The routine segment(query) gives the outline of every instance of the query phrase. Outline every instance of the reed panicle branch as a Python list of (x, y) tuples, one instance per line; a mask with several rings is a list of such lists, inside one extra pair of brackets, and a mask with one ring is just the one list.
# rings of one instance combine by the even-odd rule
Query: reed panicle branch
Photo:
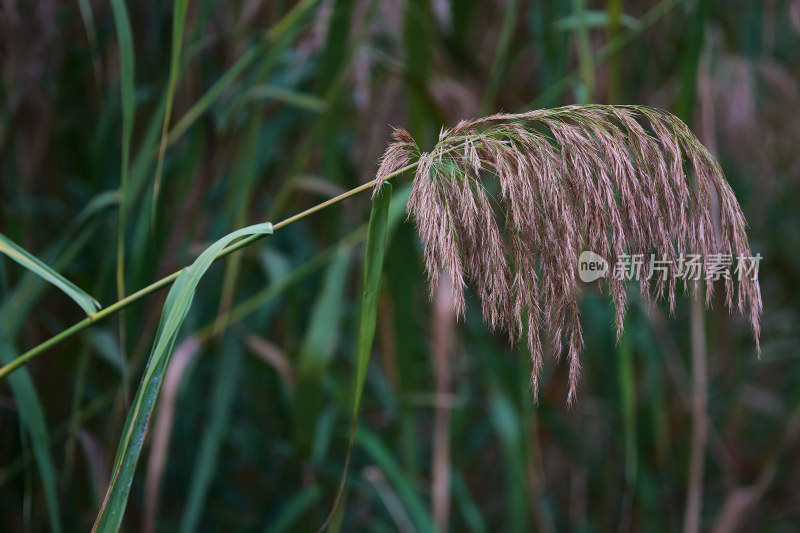
[[(745, 219), (717, 161), (682, 121), (666, 111), (644, 106), (581, 105), (531, 111), (523, 114), (500, 114), (463, 122), (442, 131), (433, 150), (423, 153), (408, 132), (396, 130), (375, 179), (376, 189), (396, 170), (418, 161), (408, 212), (415, 220), (422, 243), (431, 291), (434, 295), (442, 270), (452, 275), (454, 304), (459, 317), (464, 315), (466, 282), (474, 283), (485, 322), (493, 329), (506, 330), (513, 344), (525, 335), (533, 364), (531, 384), (535, 396), (543, 364), (543, 334), (551, 335), (557, 358), (566, 349), (569, 366), (569, 404), (574, 400), (580, 367), (579, 354), (583, 344), (578, 302), (577, 259), (582, 250), (592, 250), (615, 266), (621, 257), (639, 255), (674, 262), (684, 254), (699, 254), (706, 259), (717, 253), (736, 258), (750, 255)], [(728, 277), (724, 282), (727, 307), (749, 318), (757, 348), (762, 304), (758, 281), (750, 276)], [(659, 276), (644, 262), (639, 284), (643, 299), (666, 299), (674, 312), (677, 287), (676, 276)], [(614, 302), (617, 337), (621, 336), (627, 304), (625, 280), (608, 276), (604, 284)], [(699, 283), (683, 281), (684, 291), (699, 292)], [(715, 285), (707, 283), (705, 302), (709, 306)], [(493, 192), (488, 182), (491, 178), (499, 181), (499, 191)]]
[[(385, 181), (416, 167), (407, 213), (416, 221), (433, 296), (443, 271), (451, 276), (454, 308), (458, 317), (465, 315), (467, 282), (475, 284), (485, 322), (494, 330), (506, 331), (512, 344), (525, 337), (532, 361), (531, 387), (536, 398), (543, 365), (543, 334), (552, 337), (556, 357), (566, 350), (569, 363), (569, 404), (575, 399), (583, 341), (578, 302), (577, 257), (582, 250), (592, 250), (614, 265), (625, 256), (642, 255), (672, 262), (684, 254), (750, 256), (745, 219), (718, 163), (682, 121), (666, 111), (643, 106), (584, 105), (539, 110), (518, 114), (499, 114), (463, 122), (442, 131), (432, 151), (423, 153), (408, 132), (396, 128), (374, 180), (273, 225), (276, 230), (371, 187), (376, 193)], [(178, 271), (100, 311), (36, 347), (0, 369), (0, 379), (55, 344), (176, 280)], [(731, 275), (724, 280), (726, 306), (749, 318), (758, 352), (762, 299), (757, 277)], [(643, 264), (639, 288), (644, 299), (667, 299), (672, 312), (676, 306), (677, 279), (658, 275), (651, 284), (650, 264)], [(622, 332), (627, 303), (625, 280), (611, 276), (604, 281), (615, 306), (615, 320), (618, 340)], [(220, 258), (254, 242), (259, 236), (245, 238), (219, 253)], [(706, 283), (705, 304), (712, 302), (714, 283)], [(684, 291), (699, 292), (699, 283), (683, 281)], [(493, 193), (486, 183), (492, 176), (498, 181), (499, 191)]]

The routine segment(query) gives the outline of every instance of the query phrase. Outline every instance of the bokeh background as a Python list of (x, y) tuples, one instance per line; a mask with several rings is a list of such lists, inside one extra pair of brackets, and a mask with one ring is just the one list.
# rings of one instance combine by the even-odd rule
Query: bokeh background
[[(529, 385), (530, 356), (486, 328), (473, 298), (465, 321), (456, 325), (436, 297), (430, 299), (414, 226), (396, 209), (383, 274), (376, 336), (344, 501), (333, 527), (343, 531), (693, 531), (685, 526), (686, 494), (696, 493), (701, 531), (796, 531), (800, 526), (800, 149), (800, 2), (785, 0), (570, 0), (258, 0), (189, 2), (186, 17), (176, 22), (171, 1), (127, 2), (136, 66), (129, 186), (119, 195), (123, 132), (119, 42), (110, 1), (3, 0), (0, 4), (0, 230), (106, 304), (116, 301), (117, 227), (121, 207), (127, 214), (124, 235), (128, 294), (191, 262), (205, 245), (236, 228), (264, 220), (277, 221), (371, 179), (394, 126), (406, 127), (425, 151), (443, 126), (501, 110), (512, 112), (576, 103), (633, 103), (659, 106), (680, 115), (719, 159), (747, 217), (752, 250), (762, 254), (763, 352), (758, 358), (746, 322), (716, 301), (712, 309), (692, 316), (689, 299), (681, 298), (674, 318), (662, 304), (647, 309), (633, 293), (625, 344), (616, 347), (610, 300), (587, 285), (582, 301), (585, 346), (578, 402), (568, 409), (566, 368), (548, 351), (541, 398), (535, 405)], [(315, 531), (329, 514), (340, 478), (348, 445), (368, 192), (304, 219), (212, 267), (196, 295), (150, 428), (123, 525), (127, 531)], [(0, 531), (43, 531), (52, 528), (45, 493), (55, 491), (63, 531), (89, 530), (102, 500), (129, 404), (149, 353), (165, 295), (163, 291), (47, 351), (27, 365), (36, 397), (16, 397), (6, 382), (0, 383)], [(83, 318), (67, 297), (0, 257), (0, 314), (19, 354)], [(707, 377), (697, 383), (692, 350), (691, 320), (701, 320)], [(395, 179), (395, 203), (408, 196), (409, 175)], [(41, 404), (42, 424), (32, 424), (19, 414)], [(182, 31), (181, 50), (170, 70), (175, 30)], [(705, 459), (698, 475), (689, 476), (692, 453)], [(34, 452), (33, 440), (47, 443), (48, 462)], [(174, 88), (169, 125), (163, 130), (165, 103)], [(707, 421), (707, 439), (698, 439), (693, 425)]]

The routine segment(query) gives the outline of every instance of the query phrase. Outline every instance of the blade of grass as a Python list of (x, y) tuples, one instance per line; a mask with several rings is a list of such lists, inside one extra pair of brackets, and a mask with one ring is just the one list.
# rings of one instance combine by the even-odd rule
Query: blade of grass
[[(343, 238), (338, 244), (319, 253), (308, 261), (293, 269), (291, 274), (270, 285), (236, 305), (232, 310), (219, 319), (221, 328), (227, 328), (240, 321), (263, 306), (266, 302), (287, 290), (321, 268), (337, 254), (340, 246), (350, 246), (364, 239), (367, 232), (367, 226), (362, 226)], [(395, 194), (389, 210), (389, 233), (387, 240), (391, 237), (394, 229), (403, 219), (405, 215), (405, 206), (411, 192), (411, 188), (407, 186)], [(196, 332), (197, 337), (200, 342), (204, 342), (211, 338), (216, 323), (212, 322), (205, 325)]]
[[(122, 110), (122, 152), (119, 191), (118, 197), (119, 203), (118, 210), (116, 283), (118, 300), (124, 298), (126, 294), (125, 281), (125, 238), (128, 204), (128, 189), (131, 142), (133, 130), (135, 103), (135, 60), (132, 33), (128, 15), (124, 0), (112, 0), (111, 4), (118, 40), (120, 67), (120, 75)], [(124, 312), (119, 319), (119, 342), (123, 359), (125, 359), (126, 341)]]
[[(582, 23), (588, 28), (612, 28), (616, 23), (617, 27), (621, 24), (629, 28), (634, 27), (638, 21), (632, 16), (613, 11), (620, 0), (610, 0), (608, 3), (608, 11), (602, 11), (585, 10), (583, 14), (583, 21), (573, 15), (562, 18), (553, 23), (553, 29), (557, 31), (571, 31), (577, 29)], [(621, 11), (621, 2), (618, 7)]]
[(322, 113), (328, 108), (325, 100), (314, 95), (303, 93), (272, 84), (262, 84), (252, 88), (246, 93), (246, 97), (255, 100), (270, 99), (308, 111), (316, 113)]
[(578, 53), (579, 65), (578, 71), (582, 89), (582, 94), (578, 98), (579, 103), (591, 103), (594, 99), (594, 59), (591, 48), (589, 38), (588, 22), (586, 16), (585, 0), (572, 0), (573, 15), (576, 17), (577, 23), (575, 30), (575, 36)]
[(100, 309), (100, 304), (93, 298), (74, 284), (59, 274), (43, 262), (9, 239), (4, 235), (0, 233), (0, 253), (4, 254), (28, 270), (60, 289), (79, 305), (90, 318)]
[(386, 476), (391, 483), (418, 531), (425, 533), (431, 533), (437, 531), (433, 521), (425, 506), (418, 496), (415, 488), (409, 481), (408, 477), (403, 474), (391, 453), (372, 432), (359, 428), (354, 434), (359, 446), (375, 463)]
[(251, 63), (263, 55), (269, 47), (282, 39), (284, 35), (302, 20), (320, 0), (302, 0), (267, 32), (266, 36), (253, 46), (221, 77), (212, 86), (176, 123), (167, 136), (166, 144), (168, 148), (184, 134), (199, 117), (203, 115), (232, 82), (236, 80)]
[(90, 483), (95, 502), (99, 505), (102, 500), (102, 489), (107, 485), (109, 477), (108, 470), (105, 460), (104, 450), (96, 438), (88, 431), (81, 428), (79, 431), (79, 438), (85, 457), (87, 465), (87, 476), (90, 480)]
[(66, 479), (70, 479), (74, 462), (75, 452), (78, 437), (79, 425), (77, 414), (80, 411), (87, 382), (87, 376), (89, 368), (90, 350), (88, 345), (84, 344), (79, 350), (78, 361), (75, 371), (75, 376), (73, 380), (73, 388), (68, 426), (69, 429), (66, 443), (64, 447), (64, 466), (62, 470), (63, 475)]
[(480, 115), (488, 115), (494, 106), (494, 101), (496, 94), (500, 87), (508, 64), (508, 58), (511, 42), (518, 20), (519, 0), (509, 0), (506, 5), (505, 12), (498, 42), (488, 79), (488, 84), (483, 96), (480, 107)]
[(198, 353), (199, 344), (194, 337), (189, 337), (178, 346), (165, 374), (163, 398), (158, 410), (147, 469), (145, 496), (143, 528), (145, 533), (154, 533), (156, 529), (155, 524), (161, 492), (161, 482), (167, 459), (171, 434), (173, 428), (178, 392), (182, 381), (185, 377), (190, 364)]
[(350, 262), (350, 257), (346, 251), (340, 248), (335, 255), (326, 275), (320, 295), (312, 311), (308, 329), (300, 350), (299, 363), (299, 372), (301, 376), (316, 376), (321, 378), (335, 350), (339, 335), (339, 322), (343, 309), (344, 292), (346, 285)]
[(508, 468), (509, 485), (507, 489), (508, 505), (505, 515), (507, 519), (506, 525), (507, 531), (520, 532), (525, 531), (528, 520), (527, 491), (525, 479), (525, 467), (524, 452), (521, 448), (521, 431), (519, 414), (512, 401), (500, 388), (500, 384), (494, 383), (490, 389), (490, 405), (491, 419), (504, 450)]
[(99, 51), (95, 21), (89, 0), (77, 0), (81, 17), (83, 21), (86, 32), (89, 45), (91, 51), (92, 61), (95, 73), (96, 82), (99, 87), (102, 82), (102, 65)]
[[(531, 495), (529, 506), (533, 515), (537, 531), (541, 533), (555, 533), (557, 529), (554, 520), (553, 513), (548, 501), (550, 493), (548, 489), (543, 458), (543, 447), (540, 439), (541, 415), (540, 407), (528, 401), (520, 402), (522, 442), (527, 473), (527, 485)], [(523, 398), (529, 397), (530, 391), (530, 382), (527, 372), (519, 372), (520, 377), (517, 385), (518, 394)]]
[[(613, 42), (618, 37), (620, 25), (624, 23), (629, 27), (633, 27), (636, 21), (629, 21), (629, 16), (622, 14), (622, 0), (608, 0), (605, 15), (607, 19), (607, 33), (609, 42)], [(620, 96), (620, 55), (618, 51), (609, 55), (607, 97), (608, 103), (618, 103)]]
[[(366, 37), (370, 24), (366, 23), (359, 28), (353, 41), (347, 48), (336, 75), (326, 87), (323, 95), (325, 106), (325, 112), (314, 123), (313, 127), (297, 150), (293, 163), (288, 172), (287, 176), (274, 196), (272, 204), (267, 214), (267, 218), (276, 218), (282, 214), (299, 179), (320, 138), (326, 136), (330, 138), (339, 136), (330, 133), (337, 123), (336, 118), (339, 114), (339, 107), (340, 95), (345, 88), (353, 59), (358, 46)], [(325, 148), (323, 152), (324, 166), (331, 175), (329, 179), (335, 179), (339, 172), (339, 156), (334, 143), (324, 141)], [(371, 3), (365, 20), (369, 21), (378, 3)]]
[(170, 70), (166, 95), (166, 106), (163, 119), (160, 145), (153, 188), (151, 219), (151, 225), (154, 231), (157, 217), (157, 210), (164, 156), (167, 148), (167, 139), (180, 66), (181, 51), (188, 0), (175, 0), (173, 6), (172, 48), (171, 49)]
[[(644, 15), (640, 17), (634, 26), (619, 34), (617, 38), (607, 44), (594, 55), (592, 61), (596, 67), (602, 64), (615, 54), (634, 41), (642, 33), (686, 0), (663, 0)], [(554, 102), (579, 78), (580, 70), (576, 70), (557, 80), (529, 104), (525, 106), (525, 110), (537, 109), (546, 103), (550, 105)]]
[[(0, 319), (9, 331), (16, 331), (21, 327), (37, 299), (47, 286), (46, 282), (33, 272), (28, 271), (4, 299), (0, 309)], [(84, 227), (82, 231), (76, 234), (68, 233), (55, 244), (49, 247), (41, 254), (47, 263), (53, 265), (53, 270), (58, 271), (64, 268), (91, 242), (100, 226), (99, 221), (95, 222)], [(86, 322), (92, 319), (87, 317)]]
[(374, 199), (369, 224), (364, 262), (363, 283), (356, 363), (356, 377), (354, 385), (353, 413), (351, 418), (350, 435), (344, 468), (337, 493), (329, 515), (321, 529), (324, 530), (335, 513), (344, 491), (351, 457), (361, 399), (375, 331), (378, 300), (388, 224), (388, 216), (392, 193), (391, 183), (386, 185)]
[[(233, 216), (233, 227), (239, 227), (245, 224), (249, 211), (249, 206), (258, 175), (258, 167), (260, 131), (260, 116), (255, 112), (251, 115), (237, 153), (237, 162), (234, 172), (234, 179), (238, 186), (230, 188), (229, 209)], [(226, 264), (218, 313), (219, 317), (229, 310), (232, 301), (241, 264), (241, 257), (237, 255)]]
[[(327, 30), (327, 38), (322, 53), (321, 62), (318, 74), (317, 89), (318, 94), (325, 99), (327, 111), (320, 117), (320, 128), (323, 135), (330, 139), (337, 139), (341, 137), (339, 130), (343, 122), (341, 118), (343, 107), (342, 91), (337, 88), (343, 75), (347, 72), (353, 56), (349, 43), (356, 1), (352, 0), (332, 0), (332, 9)], [(341, 183), (341, 162), (344, 156), (339, 142), (324, 142), (322, 146), (322, 167), (327, 178), (334, 183)]]
[(627, 531), (629, 528), (634, 499), (636, 495), (637, 469), (637, 441), (635, 391), (635, 379), (631, 333), (626, 327), (622, 333), (617, 350), (618, 363), (617, 370), (619, 385), (621, 415), (623, 424), (623, 435), (625, 466), (625, 483), (621, 505), (619, 531)]
[[(565, 32), (557, 32), (553, 22), (568, 16), (569, 2), (554, 0), (545, 0), (532, 4), (529, 9), (530, 25), (532, 44), (537, 51), (539, 75), (540, 79), (538, 85), (540, 94), (545, 95), (558, 80), (564, 77), (565, 70), (568, 63), (569, 43), (569, 34)], [(556, 98), (549, 100), (544, 100), (544, 105), (551, 106), (556, 104)], [(541, 97), (538, 102), (542, 102)]]
[(296, 381), (294, 374), (294, 370), (289, 359), (280, 347), (271, 342), (252, 333), (244, 328), (241, 331), (237, 332), (253, 354), (270, 367), (280, 376), (286, 387), (292, 391), (294, 390)]
[(111, 4), (117, 33), (119, 51), (121, 96), (122, 106), (122, 153), (119, 192), (119, 210), (117, 260), (117, 284), (118, 300), (125, 296), (124, 268), (125, 228), (127, 205), (127, 192), (131, 142), (134, 120), (135, 98), (134, 90), (135, 76), (135, 59), (131, 28), (124, 0), (112, 0)]
[(97, 194), (91, 199), (70, 224), (69, 230), (75, 230), (94, 216), (111, 206), (119, 204), (120, 191), (116, 190), (109, 190)]
[(363, 469), (362, 476), (373, 485), (373, 487), (391, 516), (396, 527), (399, 533), (414, 533), (415, 529), (411, 520), (396, 493), (387, 481), (385, 476), (379, 468), (374, 466), (370, 466)]
[[(79, 409), (73, 416), (77, 423), (85, 422), (102, 413), (106, 413), (113, 402), (114, 398), (118, 396), (118, 386), (113, 386), (108, 390), (101, 394), (88, 405)], [(31, 453), (25, 450), (17, 459), (6, 464), (0, 471), (0, 487), (4, 486), (21, 473), (24, 469), (32, 460)], [(50, 446), (54, 446), (61, 441), (69, 438), (73, 420), (69, 420), (55, 427), (51, 433)]]
[(488, 530), (484, 519), (473, 497), (470, 493), (469, 489), (460, 471), (456, 470), (453, 474), (453, 490), (455, 501), (459, 504), (459, 508), (464, 522), (472, 533), (486, 533)]
[(297, 372), (297, 386), (293, 408), (294, 440), (300, 454), (304, 456), (310, 455), (316, 438), (315, 434), (318, 418), (326, 403), (323, 382), (325, 372), (338, 345), (345, 290), (350, 263), (350, 258), (346, 250), (339, 249), (327, 270), (320, 294), (314, 305), (307, 330), (300, 351)]
[(265, 529), (265, 533), (281, 533), (295, 531), (294, 527), (296, 523), (303, 515), (321, 496), (321, 490), (316, 486), (312, 486), (301, 491), (291, 497), (275, 520)]
[(155, 402), (181, 326), (188, 313), (197, 285), (216, 257), (227, 249), (233, 248), (230, 243), (239, 238), (265, 235), (273, 233), (272, 223), (263, 223), (238, 230), (220, 239), (204, 251), (191, 266), (181, 271), (167, 297), (152, 351), (140, 386), (127, 419), (115, 461), (111, 483), (92, 531), (107, 532), (117, 532), (121, 524), (139, 456)]
[[(46, 510), (51, 530), (57, 533), (62, 531), (61, 526), (57, 490), (56, 474), (49, 448), (50, 440), (45, 417), (31, 377), (26, 368), (9, 378), (9, 383), (17, 405), (20, 420), (29, 435), (40, 477), (45, 498)], [(11, 337), (4, 324), (0, 321), (0, 358), (5, 364), (13, 360), (15, 352)]]
[(195, 463), (190, 484), (186, 507), (181, 521), (180, 532), (185, 533), (197, 531), (216, 470), (219, 451), (227, 431), (232, 414), (233, 401), (237, 392), (237, 387), (241, 373), (243, 355), (241, 342), (233, 335), (225, 335), (218, 359), (217, 377), (209, 402), (209, 420), (203, 436)]
[[(168, 286), (177, 280), (183, 271), (173, 273), (114, 303), (70, 327), (19, 356), (10, 363), (0, 367), (0, 380), (18, 369), (35, 357), (55, 345), (87, 328), (97, 321), (113, 314), (127, 307), (148, 295)], [(285, 227), (325, 208), (373, 187), (376, 181), (373, 180), (281, 221), (273, 226), (273, 231)], [(259, 240), (264, 237), (265, 233), (256, 233), (241, 240), (219, 251), (214, 260), (223, 258)], [(390, 174), (386, 179), (391, 179), (403, 173), (416, 167), (418, 163), (414, 162)]]
[(432, 138), (433, 131), (430, 118), (429, 105), (422, 93), (414, 84), (424, 86), (430, 78), (429, 71), (429, 59), (431, 55), (431, 12), (428, 0), (410, 0), (406, 3), (404, 25), (404, 41), (406, 69), (409, 80), (407, 93), (409, 131), (421, 146), (426, 146)]
[[(387, 256), (386, 271), (386, 280), (391, 306), (390, 310), (394, 341), (392, 344), (398, 355), (396, 358), (397, 398), (407, 398), (415, 392), (418, 361), (424, 357), (425, 347), (424, 342), (419, 341), (425, 337), (420, 324), (416, 317), (414, 302), (414, 289), (422, 280), (418, 274), (422, 269), (416, 249), (416, 235), (411, 225), (399, 228)], [(404, 471), (414, 479), (418, 478), (419, 466), (419, 444), (415, 408), (409, 401), (399, 402), (398, 440), (402, 443), (400, 449)]]

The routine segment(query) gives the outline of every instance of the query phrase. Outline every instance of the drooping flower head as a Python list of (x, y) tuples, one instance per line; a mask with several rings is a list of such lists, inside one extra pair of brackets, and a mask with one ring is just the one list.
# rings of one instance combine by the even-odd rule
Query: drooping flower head
[[(557, 357), (567, 347), (570, 386), (568, 402), (573, 402), (580, 368), (579, 355), (583, 343), (578, 301), (577, 259), (582, 250), (594, 251), (614, 266), (623, 257), (654, 257), (672, 263), (689, 254), (730, 257), (733, 262), (750, 254), (742, 211), (717, 162), (682, 121), (666, 111), (642, 106), (610, 106), (590, 105), (538, 110), (522, 114), (499, 114), (458, 124), (442, 132), (432, 151), (422, 154), (410, 134), (397, 129), (376, 177), (376, 191), (388, 175), (417, 159), (416, 173), (407, 209), (416, 222), (433, 294), (442, 270), (452, 276), (455, 307), (459, 317), (465, 313), (464, 291), (470, 281), (477, 291), (485, 322), (493, 329), (507, 331), (513, 343), (525, 335), (533, 364), (532, 385), (535, 396), (543, 363), (542, 334), (551, 334)], [(757, 347), (762, 300), (757, 279), (746, 275), (725, 277), (726, 304), (749, 318)], [(642, 298), (666, 298), (674, 311), (677, 277), (655, 274), (646, 260), (639, 281)], [(621, 336), (627, 303), (624, 279), (612, 275), (604, 280), (615, 306), (617, 336)], [(714, 283), (706, 283), (706, 305), (710, 304)], [(684, 280), (685, 289), (697, 291), (700, 284)]]

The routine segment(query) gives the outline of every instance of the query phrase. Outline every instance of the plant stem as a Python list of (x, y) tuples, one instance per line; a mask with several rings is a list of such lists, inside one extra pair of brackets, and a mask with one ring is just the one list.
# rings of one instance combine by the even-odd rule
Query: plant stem
[[(9, 374), (22, 366), (30, 360), (48, 349), (87, 328), (96, 322), (126, 308), (135, 302), (173, 283), (185, 269), (182, 268), (99, 311), (88, 316), (84, 319), (26, 352), (5, 366), (0, 367), (0, 379), (4, 378)], [(373, 187), (376, 180), (373, 180), (272, 225), (274, 232), (323, 209)], [(263, 238), (265, 234), (257, 234), (245, 238), (224, 249), (216, 256), (215, 261), (231, 254)], [(391, 179), (406, 171), (416, 167), (418, 163), (414, 162), (388, 175), (385, 179)]]
[(685, 515), (684, 520), (684, 533), (699, 533), (701, 524), (703, 488), (703, 479), (708, 433), (707, 399), (706, 392), (708, 383), (706, 353), (706, 339), (704, 327), (704, 311), (699, 288), (692, 296), (690, 312), (691, 328), (692, 392), (692, 432)]

